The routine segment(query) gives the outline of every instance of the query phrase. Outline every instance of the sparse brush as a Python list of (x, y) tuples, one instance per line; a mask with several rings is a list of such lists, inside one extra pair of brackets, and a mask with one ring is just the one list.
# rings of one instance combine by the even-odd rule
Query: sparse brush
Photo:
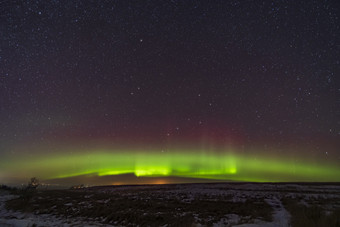
[(315, 227), (323, 226), (332, 227), (340, 227), (340, 209), (338, 208), (328, 212), (320, 205), (315, 204), (310, 206), (305, 206), (307, 205), (302, 204), (297, 200), (291, 199), (283, 199), (283, 203), (286, 209), (292, 214), (291, 223), (293, 227), (306, 227), (304, 226)]
[(12, 193), (18, 190), (16, 187), (11, 187), (3, 184), (1, 185), (0, 186), (0, 190), (3, 190), (8, 191)]

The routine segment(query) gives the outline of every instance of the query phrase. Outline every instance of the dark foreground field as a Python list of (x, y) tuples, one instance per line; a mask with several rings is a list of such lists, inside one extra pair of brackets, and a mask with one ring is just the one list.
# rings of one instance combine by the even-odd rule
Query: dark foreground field
[(220, 183), (218, 184), (151, 185), (139, 186), (119, 186), (97, 187), (73, 190), (38, 190), (34, 192), (15, 192), (11, 194), (5, 191), (0, 191), (0, 226), (134, 226), (340, 226), (340, 184), (270, 184)]

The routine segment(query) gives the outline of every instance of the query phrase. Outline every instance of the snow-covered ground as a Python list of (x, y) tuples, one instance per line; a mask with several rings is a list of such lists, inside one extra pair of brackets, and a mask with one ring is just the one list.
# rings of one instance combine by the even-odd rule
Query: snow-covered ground
[[(18, 226), (22, 227), (33, 226), (123, 226), (129, 224), (136, 225), (154, 224), (153, 220), (161, 220), (162, 226), (170, 226), (175, 223), (167, 223), (175, 219), (192, 220), (192, 224), (199, 226), (211, 225), (216, 226), (263, 227), (280, 227), (291, 226), (291, 215), (282, 202), (287, 198), (305, 206), (312, 204), (320, 206), (327, 212), (331, 212), (335, 209), (340, 209), (340, 185), (279, 184), (253, 184), (221, 183), (219, 184), (199, 184), (136, 186), (104, 187), (98, 187), (71, 191), (67, 190), (63, 191), (59, 190), (57, 194), (42, 192), (32, 200), (33, 213), (24, 213), (5, 209), (5, 201), (17, 198), (19, 196), (11, 195), (5, 191), (0, 191), (0, 226)], [(84, 216), (88, 211), (99, 213), (90, 217)], [(176, 225), (186, 226), (188, 222), (176, 222)], [(44, 208), (40, 209), (39, 205), (43, 204)], [(113, 214), (108, 212), (112, 208)], [(192, 219), (185, 219), (187, 217)]]
[(5, 201), (19, 197), (12, 195), (4, 191), (0, 191), (0, 227), (29, 227), (33, 226), (50, 227), (78, 227), (76, 226), (83, 227), (110, 226), (110, 225), (93, 222), (84, 221), (82, 218), (74, 219), (73, 217), (72, 219), (57, 217), (52, 214), (45, 214), (37, 215), (30, 213), (26, 213), (11, 211), (5, 209)]

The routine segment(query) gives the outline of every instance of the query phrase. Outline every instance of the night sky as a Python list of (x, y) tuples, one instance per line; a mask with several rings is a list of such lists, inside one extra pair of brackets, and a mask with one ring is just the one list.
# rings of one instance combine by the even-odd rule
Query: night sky
[(84, 184), (152, 183), (163, 182), (215, 180), (265, 181), (340, 181), (340, 9), (338, 1), (305, 0), (257, 1), (128, 1), (72, 0), (35, 1), (1, 0), (0, 8), (0, 183), (21, 183), (34, 176), (42, 180), (60, 179), (61, 184), (68, 177), (79, 177)]

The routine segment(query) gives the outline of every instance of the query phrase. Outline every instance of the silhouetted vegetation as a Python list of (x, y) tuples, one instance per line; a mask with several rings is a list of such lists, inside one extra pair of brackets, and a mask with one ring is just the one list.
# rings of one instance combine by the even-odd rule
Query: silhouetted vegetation
[(23, 205), (28, 204), (28, 203), (33, 197), (36, 193), (36, 191), (39, 185), (40, 185), (39, 181), (36, 177), (32, 177), (28, 183), (27, 186), (23, 187), (22, 189), (18, 191), (19, 196), (20, 195), (19, 199), (23, 202)]
[(40, 185), (39, 181), (36, 177), (32, 177), (28, 183), (27, 188), (28, 189), (34, 190)]

